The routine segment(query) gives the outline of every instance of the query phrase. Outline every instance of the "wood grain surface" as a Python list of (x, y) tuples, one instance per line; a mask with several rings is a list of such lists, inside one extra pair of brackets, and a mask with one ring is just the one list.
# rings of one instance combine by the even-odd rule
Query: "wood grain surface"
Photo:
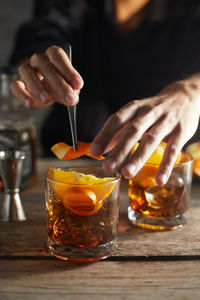
[(199, 275), (200, 265), (200, 261), (183, 261), (179, 262), (171, 261), (150, 261), (146, 262), (142, 261), (137, 262), (129, 261), (119, 261), (115, 262), (109, 261), (103, 261), (91, 264), (71, 264), (57, 260), (14, 260), (1, 260), (0, 273), (1, 278), (0, 285), (0, 299), (31, 300), (39, 299), (46, 300), (59, 300), (63, 299), (78, 300), (100, 300), (104, 299), (119, 300), (130, 300), (134, 299), (147, 300), (160, 300), (164, 299), (177, 300), (185, 300), (187, 299), (198, 300), (200, 295), (200, 280)]
[[(0, 222), (0, 300), (48, 299), (66, 299), (75, 300), (84, 299), (102, 300), (107, 299), (112, 300), (121, 299), (157, 300), (168, 299), (173, 300), (200, 299), (200, 185), (193, 185), (190, 209), (190, 215), (187, 225), (177, 230), (160, 232), (147, 230), (133, 226), (127, 219), (128, 198), (127, 193), (127, 182), (122, 180), (120, 199), (120, 219), (118, 231), (118, 248), (112, 257), (100, 262), (87, 264), (72, 264), (59, 260), (48, 253), (46, 246), (46, 218), (44, 192), (44, 175), (48, 167), (57, 165), (57, 160), (43, 160), (38, 162), (38, 176), (36, 185), (21, 192), (21, 196), (24, 208), (27, 215), (27, 220), (23, 222)], [(80, 160), (76, 165), (84, 165), (86, 160)]]

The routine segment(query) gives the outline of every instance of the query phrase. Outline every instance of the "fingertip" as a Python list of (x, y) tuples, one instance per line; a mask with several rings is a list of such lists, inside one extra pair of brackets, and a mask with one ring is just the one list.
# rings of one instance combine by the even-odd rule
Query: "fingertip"
[(111, 174), (116, 171), (117, 165), (116, 161), (115, 160), (111, 158), (108, 158), (104, 160), (102, 166), (103, 164), (103, 167), (106, 173)]
[(156, 177), (156, 183), (160, 186), (162, 186), (166, 184), (168, 179), (166, 175), (164, 174), (158, 174)]
[(121, 173), (123, 176), (124, 177), (127, 179), (130, 179), (135, 176), (136, 166), (134, 164), (130, 163), (130, 164), (125, 165), (127, 166), (122, 167), (121, 172)]
[(70, 92), (68, 92), (65, 97), (65, 102), (66, 102), (68, 106), (72, 106), (76, 104), (77, 98), (77, 94), (76, 94), (72, 91)]
[(83, 86), (84, 83), (83, 82), (82, 78), (78, 77), (75, 77), (72, 82), (71, 84), (73, 89), (78, 90), (80, 90)]

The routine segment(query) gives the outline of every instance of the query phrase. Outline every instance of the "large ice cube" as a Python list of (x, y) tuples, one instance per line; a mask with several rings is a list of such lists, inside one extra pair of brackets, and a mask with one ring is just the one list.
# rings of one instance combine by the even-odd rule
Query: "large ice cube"
[(148, 206), (149, 206), (155, 209), (160, 209), (166, 207), (172, 206), (173, 205), (182, 198), (184, 191), (184, 182), (182, 178), (178, 174), (172, 173), (167, 183), (163, 186), (156, 186), (147, 188), (144, 192), (147, 203), (148, 201)]

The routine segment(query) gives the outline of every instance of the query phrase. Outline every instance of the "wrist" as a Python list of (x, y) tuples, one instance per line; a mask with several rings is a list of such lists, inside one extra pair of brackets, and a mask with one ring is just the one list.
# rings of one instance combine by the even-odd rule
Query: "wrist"
[(181, 81), (179, 81), (179, 83), (181, 86), (184, 92), (189, 98), (192, 103), (196, 102), (196, 107), (200, 114), (200, 73), (198, 73), (188, 78)]
[(183, 85), (183, 86), (186, 90), (188, 92), (195, 93), (195, 94), (200, 96), (200, 73), (196, 73), (196, 74), (183, 80), (179, 81), (179, 83)]

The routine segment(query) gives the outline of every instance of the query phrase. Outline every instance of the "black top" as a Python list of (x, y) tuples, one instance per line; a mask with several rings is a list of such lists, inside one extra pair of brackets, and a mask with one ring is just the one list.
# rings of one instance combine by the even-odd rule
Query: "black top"
[[(152, 6), (148, 17), (137, 29), (132, 31), (127, 35), (121, 35), (115, 20), (111, 0), (36, 0), (32, 21), (21, 26), (16, 38), (16, 43), (10, 63), (15, 64), (18, 60), (35, 52), (41, 52), (53, 44), (62, 46), (66, 42), (71, 42), (73, 49), (73, 64), (82, 76), (85, 84), (81, 92), (78, 107), (78, 139), (84, 141), (91, 141), (97, 133), (109, 115), (129, 101), (154, 95), (168, 84), (176, 80), (182, 79), (200, 70), (200, 0), (152, 0)], [(47, 150), (55, 143), (59, 141), (65, 141), (71, 144), (71, 138), (67, 116), (67, 109), (63, 106), (55, 104), (42, 129), (42, 143)]]

